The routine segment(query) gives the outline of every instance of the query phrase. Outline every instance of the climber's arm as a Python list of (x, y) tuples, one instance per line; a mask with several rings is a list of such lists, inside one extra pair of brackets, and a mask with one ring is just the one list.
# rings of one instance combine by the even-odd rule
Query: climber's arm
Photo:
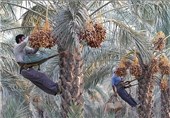
[(39, 49), (40, 48), (35, 48), (35, 49), (28, 47), (26, 47), (25, 50), (27, 54), (35, 54)]
[(112, 84), (112, 88), (114, 92), (114, 96), (117, 96), (117, 90), (115, 86), (113, 85)]

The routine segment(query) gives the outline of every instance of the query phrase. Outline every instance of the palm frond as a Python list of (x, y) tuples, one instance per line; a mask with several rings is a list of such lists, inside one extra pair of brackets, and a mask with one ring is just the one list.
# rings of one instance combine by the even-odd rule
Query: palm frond
[[(149, 44), (148, 40), (144, 39), (147, 37), (144, 37), (139, 33), (131, 28), (132, 27), (129, 27), (123, 23), (114, 19), (110, 19), (109, 22), (113, 22), (118, 28), (119, 26), (119, 30), (117, 31), (122, 31), (123, 29), (123, 33), (127, 33), (126, 36), (128, 33), (128, 38), (125, 39), (128, 40), (132, 42), (133, 42), (133, 43), (135, 46), (137, 50), (138, 51), (139, 51), (143, 58), (143, 61), (146, 63), (148, 63), (150, 59), (151, 53), (150, 55), (149, 48), (150, 44)], [(117, 33), (120, 34), (120, 32)]]
[[(43, 107), (44, 106), (46, 113), (47, 111), (47, 116), (51, 118), (58, 118), (62, 117), (60, 115), (60, 111), (59, 113), (60, 109), (59, 111), (59, 106), (56, 106), (58, 105), (53, 102), (55, 101), (51, 102), (53, 101), (49, 101), (45, 103), (43, 103)], [(46, 102), (48, 99), (45, 99)]]
[(45, 18), (45, 16), (40, 13), (35, 11), (31, 9), (18, 4), (14, 4), (16, 3), (2, 1), (1, 3), (6, 4), (13, 5), (11, 6), (16, 6), (20, 8), (27, 9), (25, 10), (31, 11), (36, 14), (42, 17), (43, 18)]
[(24, 101), (23, 101), (19, 99), (16, 100), (15, 98), (9, 98), (11, 97), (7, 98), (7, 100), (6, 104), (2, 106), (3, 111), (2, 114), (3, 118), (18, 118), (27, 117), (25, 116), (29, 117), (30, 115), (29, 110), (29, 106), (25, 106)]
[[(137, 2), (133, 2), (133, 7), (132, 5), (131, 10), (134, 14), (133, 15), (138, 18), (137, 19), (136, 21), (138, 21), (139, 27), (142, 27), (147, 29), (150, 30), (151, 34), (154, 31), (158, 31), (162, 30), (167, 36), (168, 34), (168, 28), (167, 28), (169, 25), (170, 24), (168, 18), (169, 20), (169, 11), (170, 5), (168, 1), (161, 0), (159, 1), (146, 1), (142, 2), (138, 1)], [(150, 25), (147, 25), (148, 24)]]
[[(84, 89), (87, 90), (90, 88), (94, 88), (92, 87), (95, 86), (100, 82), (104, 81), (105, 77), (109, 75), (111, 72), (112, 74), (112, 68), (114, 67), (110, 66), (109, 68), (109, 63), (106, 68), (106, 66), (104, 67), (99, 67), (94, 69), (94, 67), (92, 70), (90, 69), (86, 71), (85, 70), (84, 76), (85, 86), (84, 84)], [(86, 72), (90, 70), (91, 70), (91, 72)]]
[(18, 28), (14, 30), (11, 30), (15, 27), (19, 27), (19, 23), (17, 22), (13, 22), (13, 20), (9, 18), (3, 18), (1, 19), (1, 23), (0, 27), (1, 25), (0, 32), (4, 33), (5, 32), (6, 34), (6, 31), (8, 35), (9, 33), (12, 34), (18, 32), (16, 33), (21, 32), (23, 32)]
[(19, 69), (18, 65), (15, 61), (11, 56), (1, 56), (0, 60), (1, 58), (0, 62), (2, 66), (1, 73), (1, 78), (2, 76), (1, 80), (2, 86), (6, 88), (7, 89), (15, 95), (21, 95), (21, 94), (26, 92), (29, 88), (29, 87), (28, 83), (26, 86), (26, 82), (23, 80), (22, 79), (21, 75), (19, 73)]
[(57, 15), (56, 16), (54, 20), (56, 25), (55, 24), (53, 34), (56, 39), (58, 43), (58, 45), (62, 45), (63, 49), (65, 46), (65, 48), (69, 46), (67, 45), (74, 44), (72, 43), (78, 41), (78, 35), (83, 28), (84, 26), (85, 21), (88, 19), (88, 15), (87, 11), (82, 4), (73, 2), (70, 2), (68, 6), (65, 8), (61, 9)]
[[(22, 28), (27, 30), (26, 33), (27, 35), (29, 30), (30, 33), (30, 26), (32, 26), (29, 22), (28, 25), (22, 25), (27, 27), (26, 28), (24, 27), (20, 27), (20, 25), (18, 21), (18, 19), (14, 21), (13, 18), (11, 18), (8, 14), (12, 15), (10, 16), (15, 16), (11, 14), (14, 12), (16, 12), (18, 11), (12, 8), (16, 8), (12, 6), (16, 6), (21, 9), (25, 9), (27, 10), (25, 14), (28, 12), (30, 13), (28, 14), (32, 14), (27, 16), (30, 18), (32, 18), (33, 13), (35, 16), (35, 13), (38, 18), (38, 16), (44, 18), (45, 20), (45, 15), (41, 14), (41, 11), (38, 12), (33, 9), (28, 8), (24, 6), (22, 6), (22, 2), (17, 4), (17, 2), (8, 2), (2, 1), (2, 3), (1, 1), (2, 5), (10, 6), (12, 10), (12, 13), (8, 13), (8, 12), (5, 14), (4, 15), (2, 18), (3, 25), (2, 28), (1, 32), (2, 31), (8, 31), (8, 32), (13, 29), (16, 29), (11, 32), (15, 31), (18, 32), (22, 32), (21, 29)], [(4, 7), (3, 7), (4, 9), (6, 8)], [(29, 29), (28, 27), (29, 25)], [(9, 28), (6, 28), (7, 27)], [(16, 28), (17, 27), (19, 28)], [(32, 30), (32, 27), (31, 28)]]
[(68, 113), (68, 117), (71, 118), (75, 118), (75, 117), (79, 118), (83, 117), (82, 114), (83, 111), (82, 110), (79, 105), (72, 103), (71, 103), (69, 112)]
[(0, 42), (0, 45), (3, 50), (0, 51), (0, 54), (3, 55), (8, 55), (8, 54), (12, 56), (13, 52), (13, 45), (7, 42)]
[(106, 6), (110, 3), (112, 2), (110, 1), (101, 6), (89, 15), (91, 16), (97, 12), (101, 9)]
[(92, 105), (85, 105), (85, 117), (98, 118), (114, 118), (115, 117), (115, 113), (113, 112), (109, 113), (105, 113), (104, 111), (104, 107), (103, 107), (100, 105), (96, 106), (98, 105), (94, 105), (94, 101), (93, 103), (90, 104)]
[[(100, 86), (96, 86), (94, 89), (100, 94), (103, 100), (104, 103), (108, 98), (109, 97), (106, 93), (105, 91), (106, 91), (105, 87), (107, 86), (103, 86), (102, 83)], [(103, 83), (104, 83), (104, 82), (103, 81)]]
[(89, 90), (87, 89), (95, 86), (99, 83), (102, 83), (104, 80), (106, 76), (111, 75), (109, 74), (113, 72), (112, 71), (113, 67), (117, 65), (119, 59), (118, 55), (120, 55), (120, 53), (115, 50), (118, 50), (114, 47), (113, 47), (110, 49), (93, 49), (89, 49), (87, 48), (89, 47), (85, 48), (83, 53), (84, 65), (84, 74), (85, 86), (85, 90)]
[(90, 10), (92, 6), (93, 8), (94, 4), (98, 1), (91, 1), (89, 2), (88, 2), (87, 6), (87, 10)]
[[(2, 15), (5, 15), (1, 18), (6, 18), (4, 17), (9, 18), (16, 21), (17, 20), (15, 12), (17, 10), (10, 5), (11, 4), (6, 4), (2, 2), (1, 2), (0, 6), (2, 11), (5, 13)], [(20, 2), (16, 1), (14, 2), (17, 4)]]
[[(36, 5), (31, 8), (32, 9), (26, 12), (21, 16), (22, 20), (21, 26), (25, 27), (30, 26), (35, 26), (37, 23), (39, 26), (39, 27), (43, 26), (45, 19), (45, 17), (41, 17), (44, 16), (46, 16), (47, 9), (48, 8), (40, 4), (36, 3), (38, 5)], [(51, 21), (50, 19), (51, 15), (55, 12), (49, 8), (48, 9), (48, 17), (49, 21)], [(31, 30), (29, 29), (24, 31), (26, 32), (24, 33), (28, 34), (32, 29)], [(40, 16), (38, 15), (34, 12), (31, 11), (37, 11), (35, 12), (43, 14), (41, 15), (43, 16)], [(53, 23), (52, 21), (51, 24)]]
[(0, 42), (0, 43), (2, 50), (0, 52), (0, 56), (1, 72), (1, 83), (4, 89), (7, 89), (7, 91), (12, 93), (12, 94), (17, 96), (23, 94), (21, 93), (26, 93), (26, 90), (28, 93), (29, 89), (29, 86), (25, 86), (26, 84), (27, 83), (23, 80), (22, 79), (21, 75), (19, 73), (19, 67), (13, 56), (14, 56), (13, 53), (13, 42), (15, 41), (4, 41)]

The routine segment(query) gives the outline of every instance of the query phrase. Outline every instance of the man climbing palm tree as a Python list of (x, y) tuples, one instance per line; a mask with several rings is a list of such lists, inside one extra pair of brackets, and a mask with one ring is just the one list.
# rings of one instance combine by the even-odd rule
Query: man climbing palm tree
[(112, 77), (112, 87), (116, 97), (117, 97), (117, 94), (126, 102), (132, 107), (134, 107), (138, 106), (138, 105), (134, 99), (132, 98), (130, 94), (128, 94), (126, 90), (125, 89), (125, 88), (122, 83), (122, 78), (118, 76), (114, 73)]
[[(49, 94), (55, 95), (61, 92), (60, 91), (58, 84), (52, 81), (48, 78), (46, 74), (43, 73), (33, 69), (34, 68), (30, 68), (24, 69), (24, 67), (21, 71), (21, 75), (29, 80), (33, 83), (38, 87), (44, 91)], [(26, 39), (25, 36), (22, 34), (18, 34), (20, 35), (17, 35), (15, 39), (17, 44), (15, 46), (13, 52), (14, 50), (14, 55), (17, 62), (19, 63), (23, 63), (25, 59), (26, 56), (30, 54), (36, 54), (36, 53), (38, 50), (38, 48), (36, 49), (31, 48), (26, 46), (28, 41), (28, 36)]]

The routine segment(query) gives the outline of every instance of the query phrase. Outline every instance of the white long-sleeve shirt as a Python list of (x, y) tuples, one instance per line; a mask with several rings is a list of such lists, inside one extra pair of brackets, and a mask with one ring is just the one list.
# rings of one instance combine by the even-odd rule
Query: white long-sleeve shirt
[(35, 54), (38, 50), (39, 49), (34, 49), (27, 46), (26, 47), (28, 40), (28, 36), (25, 40), (20, 43), (15, 45), (13, 50), (15, 58), (17, 62), (24, 62), (24, 56), (28, 54)]

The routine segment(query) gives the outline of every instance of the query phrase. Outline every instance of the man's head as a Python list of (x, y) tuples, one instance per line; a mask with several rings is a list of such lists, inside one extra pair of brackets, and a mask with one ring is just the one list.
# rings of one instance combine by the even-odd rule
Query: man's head
[(18, 34), (20, 35), (17, 35), (15, 39), (17, 44), (21, 43), (25, 38), (26, 37), (22, 34)]

